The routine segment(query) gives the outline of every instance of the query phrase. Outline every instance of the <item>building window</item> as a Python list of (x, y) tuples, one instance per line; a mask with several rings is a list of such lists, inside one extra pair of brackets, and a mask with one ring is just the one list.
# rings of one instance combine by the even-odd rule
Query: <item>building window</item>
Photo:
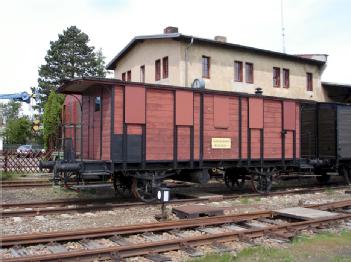
[(99, 96), (97, 97), (95, 97), (95, 112), (102, 110), (101, 109), (101, 97)]
[(131, 70), (130, 69), (127, 73), (127, 81), (131, 81), (131, 76), (132, 78), (131, 74)]
[(205, 78), (210, 78), (210, 57), (204, 56), (202, 56), (202, 77)]
[(163, 69), (163, 78), (168, 78), (168, 57), (165, 57), (161, 60), (164, 60), (162, 61)]
[(245, 79), (246, 83), (254, 83), (254, 71), (253, 67), (254, 69), (253, 63), (245, 63)]
[(313, 91), (313, 77), (312, 73), (307, 73), (307, 91)]
[(143, 66), (140, 66), (140, 82), (145, 82), (145, 65), (141, 65)]
[(126, 79), (126, 73), (122, 73), (122, 81), (125, 81)]
[(155, 61), (155, 81), (159, 81), (161, 78), (161, 63), (160, 59), (159, 59)]
[(276, 67), (273, 67), (273, 86), (276, 87), (280, 87), (280, 68)]
[(238, 82), (242, 82), (243, 80), (243, 63), (240, 61), (234, 61), (234, 80)]
[(290, 84), (289, 69), (285, 69), (284, 67), (283, 72), (283, 87), (285, 88), (289, 88)]

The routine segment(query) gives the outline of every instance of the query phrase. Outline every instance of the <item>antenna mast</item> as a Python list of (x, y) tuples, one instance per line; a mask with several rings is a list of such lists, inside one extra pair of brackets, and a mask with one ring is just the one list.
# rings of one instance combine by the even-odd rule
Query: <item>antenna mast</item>
[(281, 0), (281, 21), (282, 37), (282, 45), (283, 53), (286, 53), (285, 40), (285, 35), (284, 20), (283, 5), (283, 0)]

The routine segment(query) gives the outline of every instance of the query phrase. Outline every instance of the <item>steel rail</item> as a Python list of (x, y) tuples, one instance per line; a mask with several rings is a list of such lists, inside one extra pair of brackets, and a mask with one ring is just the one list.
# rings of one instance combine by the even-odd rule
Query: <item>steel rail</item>
[(0, 243), (1, 247), (6, 247), (16, 245), (23, 245), (63, 241), (79, 240), (80, 239), (88, 238), (107, 237), (117, 235), (136, 234), (146, 232), (153, 232), (177, 229), (182, 229), (195, 227), (240, 222), (250, 220), (252, 219), (272, 217), (272, 211), (261, 211), (245, 214), (210, 217), (206, 217), (191, 219), (155, 223), (151, 223), (136, 225), (131, 225), (114, 227), (110, 227), (69, 231), (63, 231), (27, 234), (3, 236), (0, 237)]
[[(161, 204), (159, 203), (130, 202), (124, 203), (107, 203), (96, 205), (88, 205), (90, 200), (60, 200), (56, 201), (26, 203), (12, 204), (3, 204), (2, 209), (8, 209), (12, 207), (28, 207), (32, 206), (32, 209), (8, 210), (0, 210), (0, 215), (4, 218), (18, 216), (33, 216), (60, 213), (83, 212), (89, 212), (95, 210), (101, 211), (104, 210), (108, 210), (116, 208), (126, 208), (142, 206), (156, 206)], [(242, 194), (238, 195), (222, 196), (220, 199), (211, 197), (205, 198), (177, 199), (170, 201), (169, 204), (176, 204), (196, 202), (210, 202), (215, 201), (235, 199), (243, 197), (254, 197), (261, 196), (266, 197), (289, 194), (305, 194), (313, 192), (317, 192), (325, 190), (325, 188), (315, 188), (281, 191), (274, 191), (269, 194), (264, 194), (264, 195), (257, 193)], [(341, 189), (348, 188), (348, 186), (332, 187), (331, 189)], [(51, 205), (61, 206), (60, 207), (50, 208), (43, 208), (43, 206), (49, 207)], [(102, 200), (92, 200), (92, 202), (102, 202), (105, 200), (101, 199)], [(77, 206), (61, 207), (67, 205), (75, 205)], [(106, 201), (111, 201), (114, 199), (106, 199)], [(42, 206), (40, 207), (34, 207), (36, 206)], [(85, 203), (86, 205), (81, 205)]]
[(253, 238), (284, 231), (296, 232), (303, 229), (334, 223), (337, 221), (349, 219), (351, 218), (351, 214), (341, 214), (333, 217), (309, 220), (300, 222), (286, 223), (282, 225), (269, 226), (264, 228), (254, 229), (249, 229), (241, 231), (234, 231), (187, 238), (181, 238), (147, 243), (117, 246), (103, 248), (99, 248), (87, 250), (81, 250), (42, 255), (36, 255), (24, 257), (20, 257), (5, 259), (2, 261), (44, 261), (68, 259), (89, 258), (97, 255), (100, 259), (102, 255), (111, 258), (115, 256), (122, 258), (146, 255), (152, 252), (157, 253), (178, 250), (185, 246), (189, 246), (193, 247), (211, 244), (215, 242), (225, 242), (237, 240), (244, 238)]
[[(0, 243), (2, 247), (5, 247), (15, 245), (24, 245), (38, 243), (44, 243), (58, 241), (63, 241), (76, 240), (86, 238), (91, 238), (111, 236), (118, 234), (117, 235), (142, 233), (147, 231), (152, 232), (168, 230), (178, 228), (178, 229), (221, 224), (238, 222), (265, 217), (273, 217), (276, 213), (273, 211), (259, 211), (257, 212), (245, 213), (241, 214), (221, 216), (181, 220), (158, 223), (152, 223), (137, 225), (131, 225), (115, 227), (110, 227), (69, 231), (63, 231), (39, 233), (30, 234), (12, 235), (4, 236), (0, 237)], [(351, 199), (316, 205), (306, 205), (305, 207), (311, 208), (331, 209), (346, 207), (351, 205)]]

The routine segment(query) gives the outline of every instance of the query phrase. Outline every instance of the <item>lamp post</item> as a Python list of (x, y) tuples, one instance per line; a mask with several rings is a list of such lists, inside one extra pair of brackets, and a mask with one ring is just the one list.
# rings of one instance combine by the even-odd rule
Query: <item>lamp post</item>
[(165, 204), (170, 201), (170, 189), (165, 187), (160, 187), (157, 191), (157, 199), (162, 203), (161, 208), (161, 215), (160, 217), (156, 216), (162, 220), (165, 220), (167, 217), (166, 210), (166, 206)]

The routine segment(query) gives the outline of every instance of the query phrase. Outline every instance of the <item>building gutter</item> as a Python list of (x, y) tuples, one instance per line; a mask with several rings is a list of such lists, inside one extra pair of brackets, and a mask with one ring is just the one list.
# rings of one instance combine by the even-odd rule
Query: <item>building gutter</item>
[(194, 39), (192, 36), (190, 42), (186, 47), (185, 50), (185, 86), (188, 87), (188, 71), (189, 55), (189, 50), (190, 48), (193, 44)]

